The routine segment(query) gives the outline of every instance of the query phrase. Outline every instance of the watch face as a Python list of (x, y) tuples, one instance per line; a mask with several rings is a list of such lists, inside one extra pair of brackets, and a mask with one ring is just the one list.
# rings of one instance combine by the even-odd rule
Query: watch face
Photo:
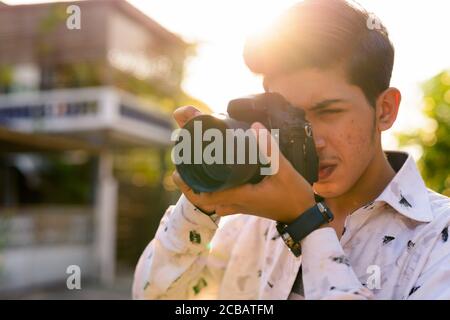
[(317, 206), (322, 213), (326, 211), (327, 211), (327, 210), (323, 203), (322, 202), (318, 202), (320, 203), (317, 203)]
[(293, 240), (293, 238), (287, 233), (283, 233), (282, 237), (288, 247), (293, 254), (298, 257), (300, 254), (301, 256), (301, 250), (300, 243), (297, 242)]
[(328, 222), (332, 221), (334, 218), (333, 214), (331, 212), (325, 204), (321, 202), (317, 203), (318, 210), (322, 213), (322, 214), (326, 220)]

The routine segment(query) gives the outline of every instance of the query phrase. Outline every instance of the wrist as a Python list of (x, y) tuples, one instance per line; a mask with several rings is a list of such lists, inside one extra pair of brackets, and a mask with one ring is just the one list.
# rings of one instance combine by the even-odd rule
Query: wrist
[(297, 218), (305, 212), (316, 204), (315, 198), (312, 194), (307, 200), (297, 204), (290, 215), (284, 219), (287, 221), (279, 221), (288, 224), (289, 224), (296, 220)]
[(301, 253), (301, 247), (300, 242), (311, 233), (316, 230), (328, 226), (333, 219), (333, 215), (324, 202), (319, 202), (301, 213), (296, 220), (288, 224), (280, 223), (282, 222), (277, 223), (277, 229), (285, 243), (294, 255), (298, 257)]

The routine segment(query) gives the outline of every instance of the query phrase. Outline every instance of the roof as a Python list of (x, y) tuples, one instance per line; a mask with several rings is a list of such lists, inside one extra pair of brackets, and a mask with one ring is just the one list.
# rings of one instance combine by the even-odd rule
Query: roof
[(184, 47), (189, 46), (189, 43), (186, 42), (177, 35), (171, 32), (125, 0), (75, 0), (77, 1), (46, 2), (31, 4), (8, 5), (0, 1), (0, 11), (28, 9), (32, 9), (37, 7), (50, 6), (60, 3), (75, 4), (83, 6), (93, 6), (100, 5), (113, 7), (136, 22), (148, 29), (153, 34), (158, 36), (171, 43)]

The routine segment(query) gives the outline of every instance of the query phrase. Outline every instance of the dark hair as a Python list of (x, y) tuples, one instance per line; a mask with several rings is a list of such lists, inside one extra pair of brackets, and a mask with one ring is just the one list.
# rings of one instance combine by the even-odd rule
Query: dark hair
[(394, 59), (394, 48), (389, 39), (387, 30), (376, 17), (365, 10), (355, 3), (342, 0), (306, 0), (289, 9), (277, 20), (263, 37), (253, 37), (248, 39), (244, 51), (244, 58), (248, 66), (253, 72), (268, 76), (279, 73), (289, 72), (306, 67), (315, 67), (323, 69), (336, 66), (343, 66), (348, 82), (361, 88), (370, 104), (375, 106), (376, 100), (380, 93), (389, 87)]

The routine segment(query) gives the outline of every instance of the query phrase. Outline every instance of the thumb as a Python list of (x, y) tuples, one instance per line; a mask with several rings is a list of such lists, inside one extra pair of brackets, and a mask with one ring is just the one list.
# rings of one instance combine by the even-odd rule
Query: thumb
[(179, 126), (179, 127), (183, 127), (190, 119), (201, 114), (199, 110), (192, 106), (184, 106), (176, 109), (173, 113), (173, 117)]

